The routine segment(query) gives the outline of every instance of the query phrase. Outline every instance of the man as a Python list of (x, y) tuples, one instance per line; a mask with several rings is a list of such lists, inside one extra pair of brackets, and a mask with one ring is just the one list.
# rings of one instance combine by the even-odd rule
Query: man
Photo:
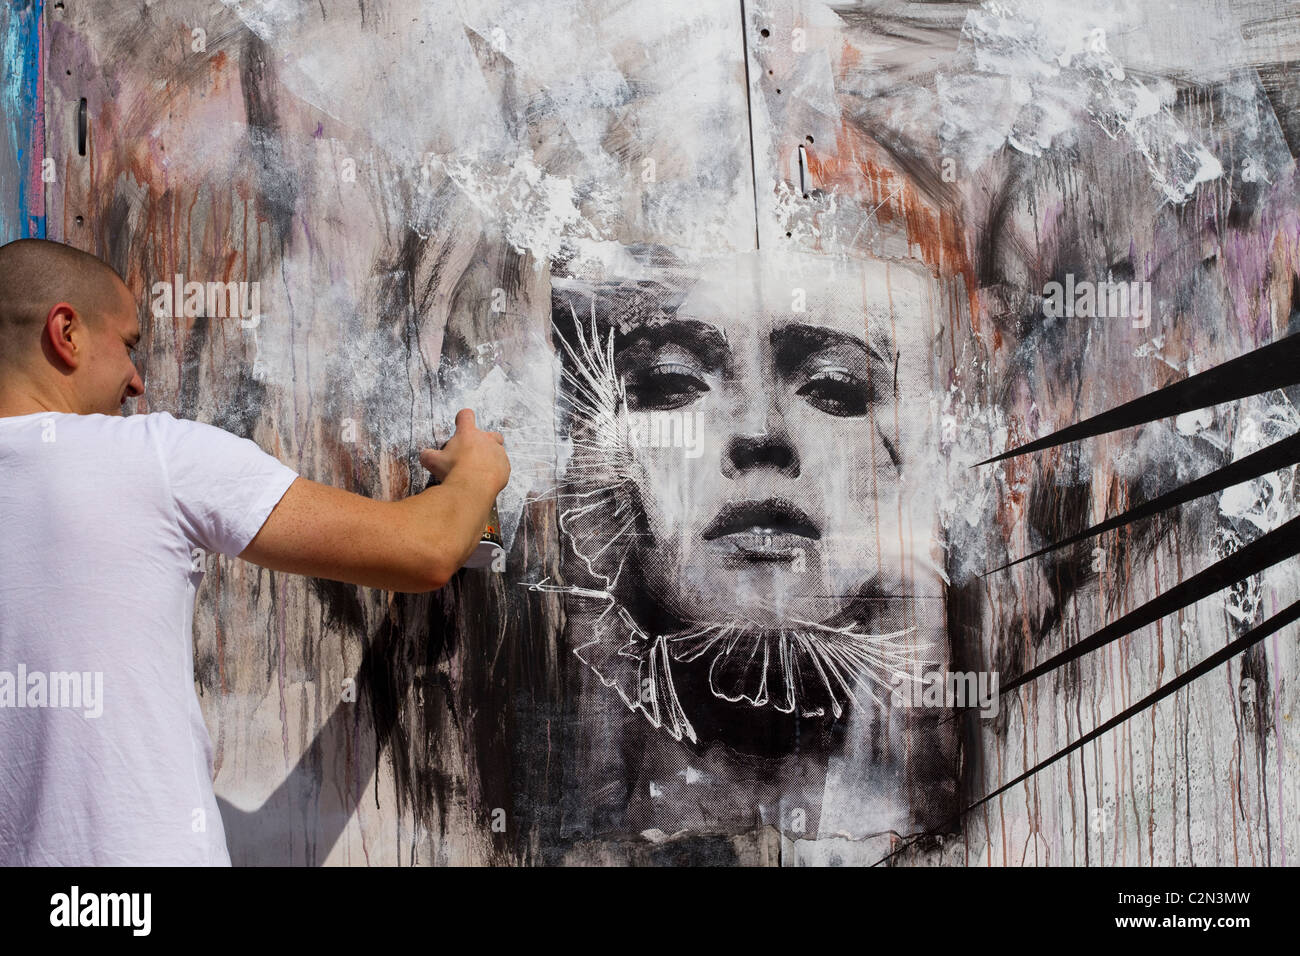
[(219, 552), (274, 569), (396, 591), (421, 592), (442, 587), (471, 554), (511, 470), (501, 433), (477, 430), (472, 410), (459, 411), (454, 435), (442, 450), (424, 449), (419, 459), (442, 483), (398, 502), (378, 501), (307, 480), (250, 442), (215, 427), (159, 413), (122, 417), (120, 406), (145, 388), (131, 357), (140, 337), (137, 305), (121, 278), (97, 258), (59, 243), (25, 238), (0, 247), (0, 865), (230, 864), (211, 781), (212, 749), (193, 686), (192, 618), (203, 553)]

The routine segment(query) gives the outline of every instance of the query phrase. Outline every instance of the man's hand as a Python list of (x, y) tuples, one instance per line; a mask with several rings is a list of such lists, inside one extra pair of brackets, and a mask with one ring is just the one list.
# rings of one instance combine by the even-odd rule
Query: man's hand
[(455, 420), (456, 432), (441, 449), (426, 448), (421, 451), (419, 462), (443, 483), (455, 472), (469, 480), (481, 481), (494, 489), (493, 497), (506, 487), (511, 470), (509, 460), (504, 449), (504, 437), (500, 432), (478, 430), (473, 410), (466, 408), (458, 412)]

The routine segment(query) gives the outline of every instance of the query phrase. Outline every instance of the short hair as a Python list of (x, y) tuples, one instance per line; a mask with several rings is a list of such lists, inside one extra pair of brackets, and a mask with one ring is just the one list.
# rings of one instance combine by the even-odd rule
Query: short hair
[(93, 255), (60, 242), (25, 237), (0, 246), (0, 366), (13, 366), (37, 350), (41, 330), (51, 307), (62, 300), (68, 302), (91, 327), (101, 326), (105, 302), (116, 306), (120, 276), (108, 265)]

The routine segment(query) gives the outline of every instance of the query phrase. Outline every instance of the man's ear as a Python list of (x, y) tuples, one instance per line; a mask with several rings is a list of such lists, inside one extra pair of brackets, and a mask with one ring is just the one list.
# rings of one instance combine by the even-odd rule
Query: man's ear
[(73, 306), (66, 302), (60, 302), (53, 305), (47, 315), (45, 330), (52, 351), (70, 369), (76, 369), (84, 359), (84, 352), (86, 341), (86, 325)]

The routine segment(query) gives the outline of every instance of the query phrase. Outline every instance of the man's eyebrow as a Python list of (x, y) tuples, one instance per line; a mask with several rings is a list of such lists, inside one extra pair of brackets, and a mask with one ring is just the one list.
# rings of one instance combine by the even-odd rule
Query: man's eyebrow
[(893, 352), (885, 342), (873, 341), (833, 328), (802, 323), (791, 323), (772, 329), (771, 338), (775, 350), (779, 353), (792, 353), (791, 360), (801, 361), (810, 354), (838, 346), (845, 346), (859, 350), (888, 367), (893, 367), (894, 359), (886, 353)]
[(667, 346), (678, 346), (695, 354), (710, 367), (723, 367), (731, 350), (722, 330), (711, 324), (697, 320), (675, 318), (635, 326), (624, 334), (616, 352), (621, 353), (628, 350), (654, 350)]

